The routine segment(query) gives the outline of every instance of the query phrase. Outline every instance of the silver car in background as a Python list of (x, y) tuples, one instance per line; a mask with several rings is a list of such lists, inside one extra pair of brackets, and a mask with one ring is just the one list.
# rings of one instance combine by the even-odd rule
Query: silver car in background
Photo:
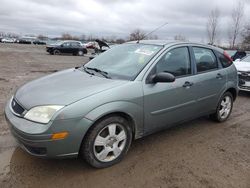
[(73, 157), (82, 156), (92, 167), (101, 168), (108, 167), (121, 161), (127, 152), (133, 139), (139, 138), (201, 116), (208, 115), (218, 122), (226, 121), (231, 114), (233, 103), (237, 96), (238, 90), (238, 78), (236, 68), (226, 53), (222, 50), (216, 47), (193, 43), (170, 41), (149, 41), (145, 40), (118, 45), (101, 54), (83, 66), (62, 71), (38, 79), (28, 83), (19, 88), (14, 95), (7, 103), (5, 110), (5, 116), (12, 133), (24, 150), (35, 156), (51, 158)]
[(250, 91), (250, 55), (247, 55), (247, 56), (240, 60), (236, 60), (234, 63), (238, 72), (239, 78), (239, 89), (243, 91)]

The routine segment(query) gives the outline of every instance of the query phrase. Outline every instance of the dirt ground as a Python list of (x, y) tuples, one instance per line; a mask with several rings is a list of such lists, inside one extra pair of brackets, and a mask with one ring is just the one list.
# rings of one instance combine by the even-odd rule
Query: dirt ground
[(205, 117), (181, 125), (146, 137), (135, 141), (127, 155), (121, 163), (112, 167), (105, 169), (97, 170), (90, 167), (83, 161), (79, 159), (55, 160), (51, 160), (41, 159), (31, 156), (20, 149), (11, 135), (7, 125), (4, 119), (4, 107), (6, 102), (18, 87), (28, 81), (56, 71), (80, 65), (87, 61), (87, 57), (67, 56), (53, 56), (46, 54), (44, 46), (23, 45), (13, 44), (0, 44), (0, 187), (84, 187), (88, 188), (95, 187), (109, 188), (126, 187), (142, 187), (146, 188), (165, 187), (235, 187), (250, 188), (250, 93), (241, 92), (234, 105), (233, 113), (227, 122), (219, 124), (212, 121)]

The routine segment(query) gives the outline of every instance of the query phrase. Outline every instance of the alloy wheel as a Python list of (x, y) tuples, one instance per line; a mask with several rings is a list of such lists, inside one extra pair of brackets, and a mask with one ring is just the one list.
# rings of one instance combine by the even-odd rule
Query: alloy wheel
[(115, 123), (117, 124), (110, 124), (104, 127), (98, 134), (95, 139), (93, 148), (94, 150), (94, 154), (97, 159), (102, 162), (109, 162), (114, 160), (120, 156), (126, 145), (127, 137), (126, 132), (122, 125)]
[(222, 119), (226, 119), (229, 115), (231, 111), (232, 107), (232, 99), (228, 96), (226, 95), (221, 102), (220, 106), (219, 115)]

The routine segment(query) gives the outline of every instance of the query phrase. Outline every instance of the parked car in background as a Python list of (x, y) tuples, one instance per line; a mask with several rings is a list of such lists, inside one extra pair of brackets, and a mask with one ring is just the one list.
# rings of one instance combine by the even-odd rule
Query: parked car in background
[(33, 42), (38, 40), (38, 38), (34, 36), (23, 36), (19, 38), (18, 43), (23, 44), (33, 44)]
[(81, 55), (79, 56), (83, 55), (87, 53), (87, 49), (86, 48), (81, 42), (77, 41), (70, 40), (68, 41), (60, 41), (54, 44), (53, 44), (46, 46), (46, 51), (52, 55), (66, 54)]
[(247, 56), (240, 60), (236, 60), (234, 63), (237, 69), (239, 78), (239, 89), (242, 90), (246, 91), (250, 91), (250, 55)]
[(234, 55), (231, 56), (232, 60), (235, 61), (235, 60), (244, 58), (246, 56), (246, 52), (241, 50), (237, 50)]
[[(95, 42), (90, 42), (94, 44), (96, 44), (92, 47), (93, 46), (87, 48), (89, 48), (94, 49), (94, 53), (91, 53), (93, 54), (89, 56), (89, 58), (90, 60), (94, 58), (101, 53), (102, 53), (108, 50), (109, 48), (110, 50), (110, 46), (105, 42), (98, 39), (96, 39)], [(110, 45), (113, 47), (114, 45), (115, 44)], [(84, 46), (88, 46), (88, 42), (87, 45)]]
[[(238, 80), (237, 71), (231, 59), (219, 48), (200, 44), (184, 42), (154, 41), (142, 41), (138, 42), (131, 42), (116, 46), (98, 56), (83, 66), (61, 71), (33, 81), (24, 85), (16, 91), (14, 95), (7, 103), (5, 110), (5, 116), (12, 132), (24, 150), (35, 156), (53, 158), (82, 156), (91, 166), (98, 168), (108, 167), (121, 161), (129, 149), (133, 139), (137, 139), (152, 133), (201, 116), (208, 115), (213, 119), (219, 122), (224, 122), (229, 118), (238, 92)], [(62, 42), (60, 45), (70, 42)]]
[(95, 49), (99, 47), (97, 42), (93, 41), (89, 42), (86, 42), (88, 43), (84, 44), (86, 48), (93, 49)]
[(34, 43), (32, 44), (39, 45), (46, 45), (46, 42), (41, 40), (36, 40), (32, 42)]
[(18, 43), (21, 44), (32, 44), (32, 41), (30, 40), (21, 38), (21, 39), (18, 40)]
[(4, 43), (14, 43), (16, 39), (12, 38), (2, 38), (1, 42)]

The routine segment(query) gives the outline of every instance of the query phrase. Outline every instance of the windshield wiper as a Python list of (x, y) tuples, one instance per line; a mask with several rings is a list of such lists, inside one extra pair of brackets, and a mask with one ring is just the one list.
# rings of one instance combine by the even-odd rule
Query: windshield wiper
[(87, 73), (91, 75), (94, 75), (94, 73), (89, 72), (87, 69), (87, 67), (83, 66), (83, 70)]
[[(91, 70), (95, 71), (95, 72), (99, 73), (106, 78), (110, 79), (112, 77), (108, 76), (108, 73), (97, 68), (93, 68), (84, 66), (85, 69)], [(86, 71), (87, 70), (85, 70), (85, 71)], [(92, 74), (93, 74), (93, 73), (92, 72)]]

